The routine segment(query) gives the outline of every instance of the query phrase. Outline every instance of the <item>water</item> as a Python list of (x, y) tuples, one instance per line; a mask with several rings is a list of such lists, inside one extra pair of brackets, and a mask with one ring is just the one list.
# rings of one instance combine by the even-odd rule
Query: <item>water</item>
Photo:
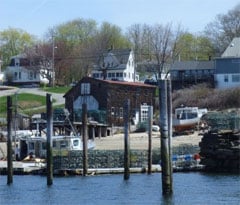
[(7, 176), (0, 176), (0, 205), (6, 204), (9, 205), (15, 204), (19, 205), (38, 204), (44, 205), (53, 204), (67, 204), (71, 205), (80, 204), (89, 205), (87, 204), (102, 205), (133, 205), (137, 204), (152, 205), (158, 204), (195, 205), (210, 205), (215, 204), (219, 205), (224, 204), (230, 205), (233, 204), (240, 205), (240, 175), (216, 174), (211, 174), (196, 172), (191, 173), (173, 173), (174, 185), (174, 192), (172, 196), (168, 198), (162, 197), (161, 173), (155, 173), (151, 175), (143, 174), (131, 174), (128, 181), (123, 180), (123, 175), (104, 175), (84, 177), (80, 176), (66, 177), (54, 177), (52, 186), (47, 186), (47, 181), (46, 177), (33, 175), (13, 176), (13, 184), (7, 186)]

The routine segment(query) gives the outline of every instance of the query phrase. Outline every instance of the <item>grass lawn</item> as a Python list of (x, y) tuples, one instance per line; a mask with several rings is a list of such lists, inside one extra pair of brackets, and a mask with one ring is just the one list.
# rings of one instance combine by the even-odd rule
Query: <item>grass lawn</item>
[(60, 87), (44, 87), (41, 89), (47, 92), (54, 93), (65, 93), (72, 88), (68, 86), (62, 86)]
[[(47, 97), (38, 95), (26, 93), (19, 93), (17, 97), (17, 103), (18, 107), (17, 108), (19, 113), (23, 113), (26, 114), (31, 115), (35, 113), (46, 112), (46, 98)], [(7, 96), (3, 96), (5, 97), (0, 97), (0, 115), (2, 116), (6, 116), (7, 112)], [(12, 101), (13, 107), (13, 111), (14, 113), (15, 109), (16, 100), (13, 96)], [(45, 106), (45, 107), (37, 109), (38, 107), (42, 107), (40, 106)], [(55, 102), (54, 98), (53, 101), (54, 102)]]

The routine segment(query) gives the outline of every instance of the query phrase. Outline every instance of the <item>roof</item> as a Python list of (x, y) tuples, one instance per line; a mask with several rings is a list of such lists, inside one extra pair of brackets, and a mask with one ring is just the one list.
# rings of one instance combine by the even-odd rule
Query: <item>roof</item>
[(232, 41), (223, 53), (221, 57), (240, 57), (240, 37), (237, 37), (232, 40)]
[[(128, 62), (130, 54), (133, 51), (130, 49), (114, 49), (110, 50), (110, 49), (108, 50), (103, 52), (99, 54), (97, 63), (94, 67), (94, 70), (102, 69), (103, 63), (106, 69), (107, 66), (109, 70), (112, 69), (126, 69), (124, 68), (126, 67), (121, 65), (126, 65)], [(111, 62), (111, 64), (109, 65), (105, 63), (107, 62)]]
[(214, 69), (214, 61), (176, 61), (172, 66), (170, 70), (199, 70)]
[(149, 85), (150, 84), (145, 84), (142, 82), (133, 82), (119, 81), (104, 80), (101, 80), (109, 84), (121, 85), (132, 86), (136, 86), (140, 87), (139, 86), (143, 87), (147, 87), (151, 88), (150, 87), (154, 88), (157, 86)]
[(97, 79), (90, 77), (85, 77), (83, 78), (73, 87), (66, 93), (65, 93), (64, 97), (65, 97), (70, 94), (72, 90), (82, 82), (90, 82), (88, 83), (95, 81), (95, 82), (104, 83), (111, 85), (128, 86), (140, 87), (149, 88), (155, 89), (156, 87), (157, 86), (141, 83), (143, 82), (133, 82), (119, 81), (105, 80)]

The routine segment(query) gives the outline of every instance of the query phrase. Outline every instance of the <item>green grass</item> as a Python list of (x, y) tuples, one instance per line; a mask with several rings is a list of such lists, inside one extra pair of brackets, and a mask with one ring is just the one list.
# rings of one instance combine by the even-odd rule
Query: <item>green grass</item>
[(47, 92), (56, 93), (65, 93), (71, 89), (71, 87), (67, 86), (62, 86), (60, 87), (43, 87), (42, 89)]
[[(17, 98), (18, 112), (30, 115), (37, 113), (46, 112), (46, 98), (47, 97), (38, 95), (26, 93), (20, 93)], [(5, 97), (0, 97), (0, 116), (6, 116), (7, 112), (7, 96), (3, 96)], [(15, 111), (16, 100), (15, 97), (12, 97), (13, 111)], [(56, 106), (59, 107), (64, 107), (64, 105), (59, 105), (61, 106)], [(54, 102), (55, 102), (54, 98), (53, 101)], [(38, 109), (36, 108), (41, 107)]]

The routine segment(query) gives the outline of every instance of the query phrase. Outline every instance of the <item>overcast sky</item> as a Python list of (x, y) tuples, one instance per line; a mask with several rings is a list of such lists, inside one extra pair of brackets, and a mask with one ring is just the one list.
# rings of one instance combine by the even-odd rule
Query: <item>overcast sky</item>
[(138, 23), (145, 23), (151, 25), (157, 23), (161, 24), (172, 23), (175, 25), (181, 24), (183, 28), (192, 33), (197, 33), (202, 31), (207, 24), (215, 20), (217, 14), (225, 14), (236, 6), (240, 1), (236, 0), (0, 0), (0, 31), (10, 28), (19, 28), (31, 34), (35, 35), (39, 38), (42, 38), (49, 28), (69, 21), (77, 18), (92, 19), (96, 21), (99, 25), (105, 21), (117, 25), (124, 31), (133, 24)]

